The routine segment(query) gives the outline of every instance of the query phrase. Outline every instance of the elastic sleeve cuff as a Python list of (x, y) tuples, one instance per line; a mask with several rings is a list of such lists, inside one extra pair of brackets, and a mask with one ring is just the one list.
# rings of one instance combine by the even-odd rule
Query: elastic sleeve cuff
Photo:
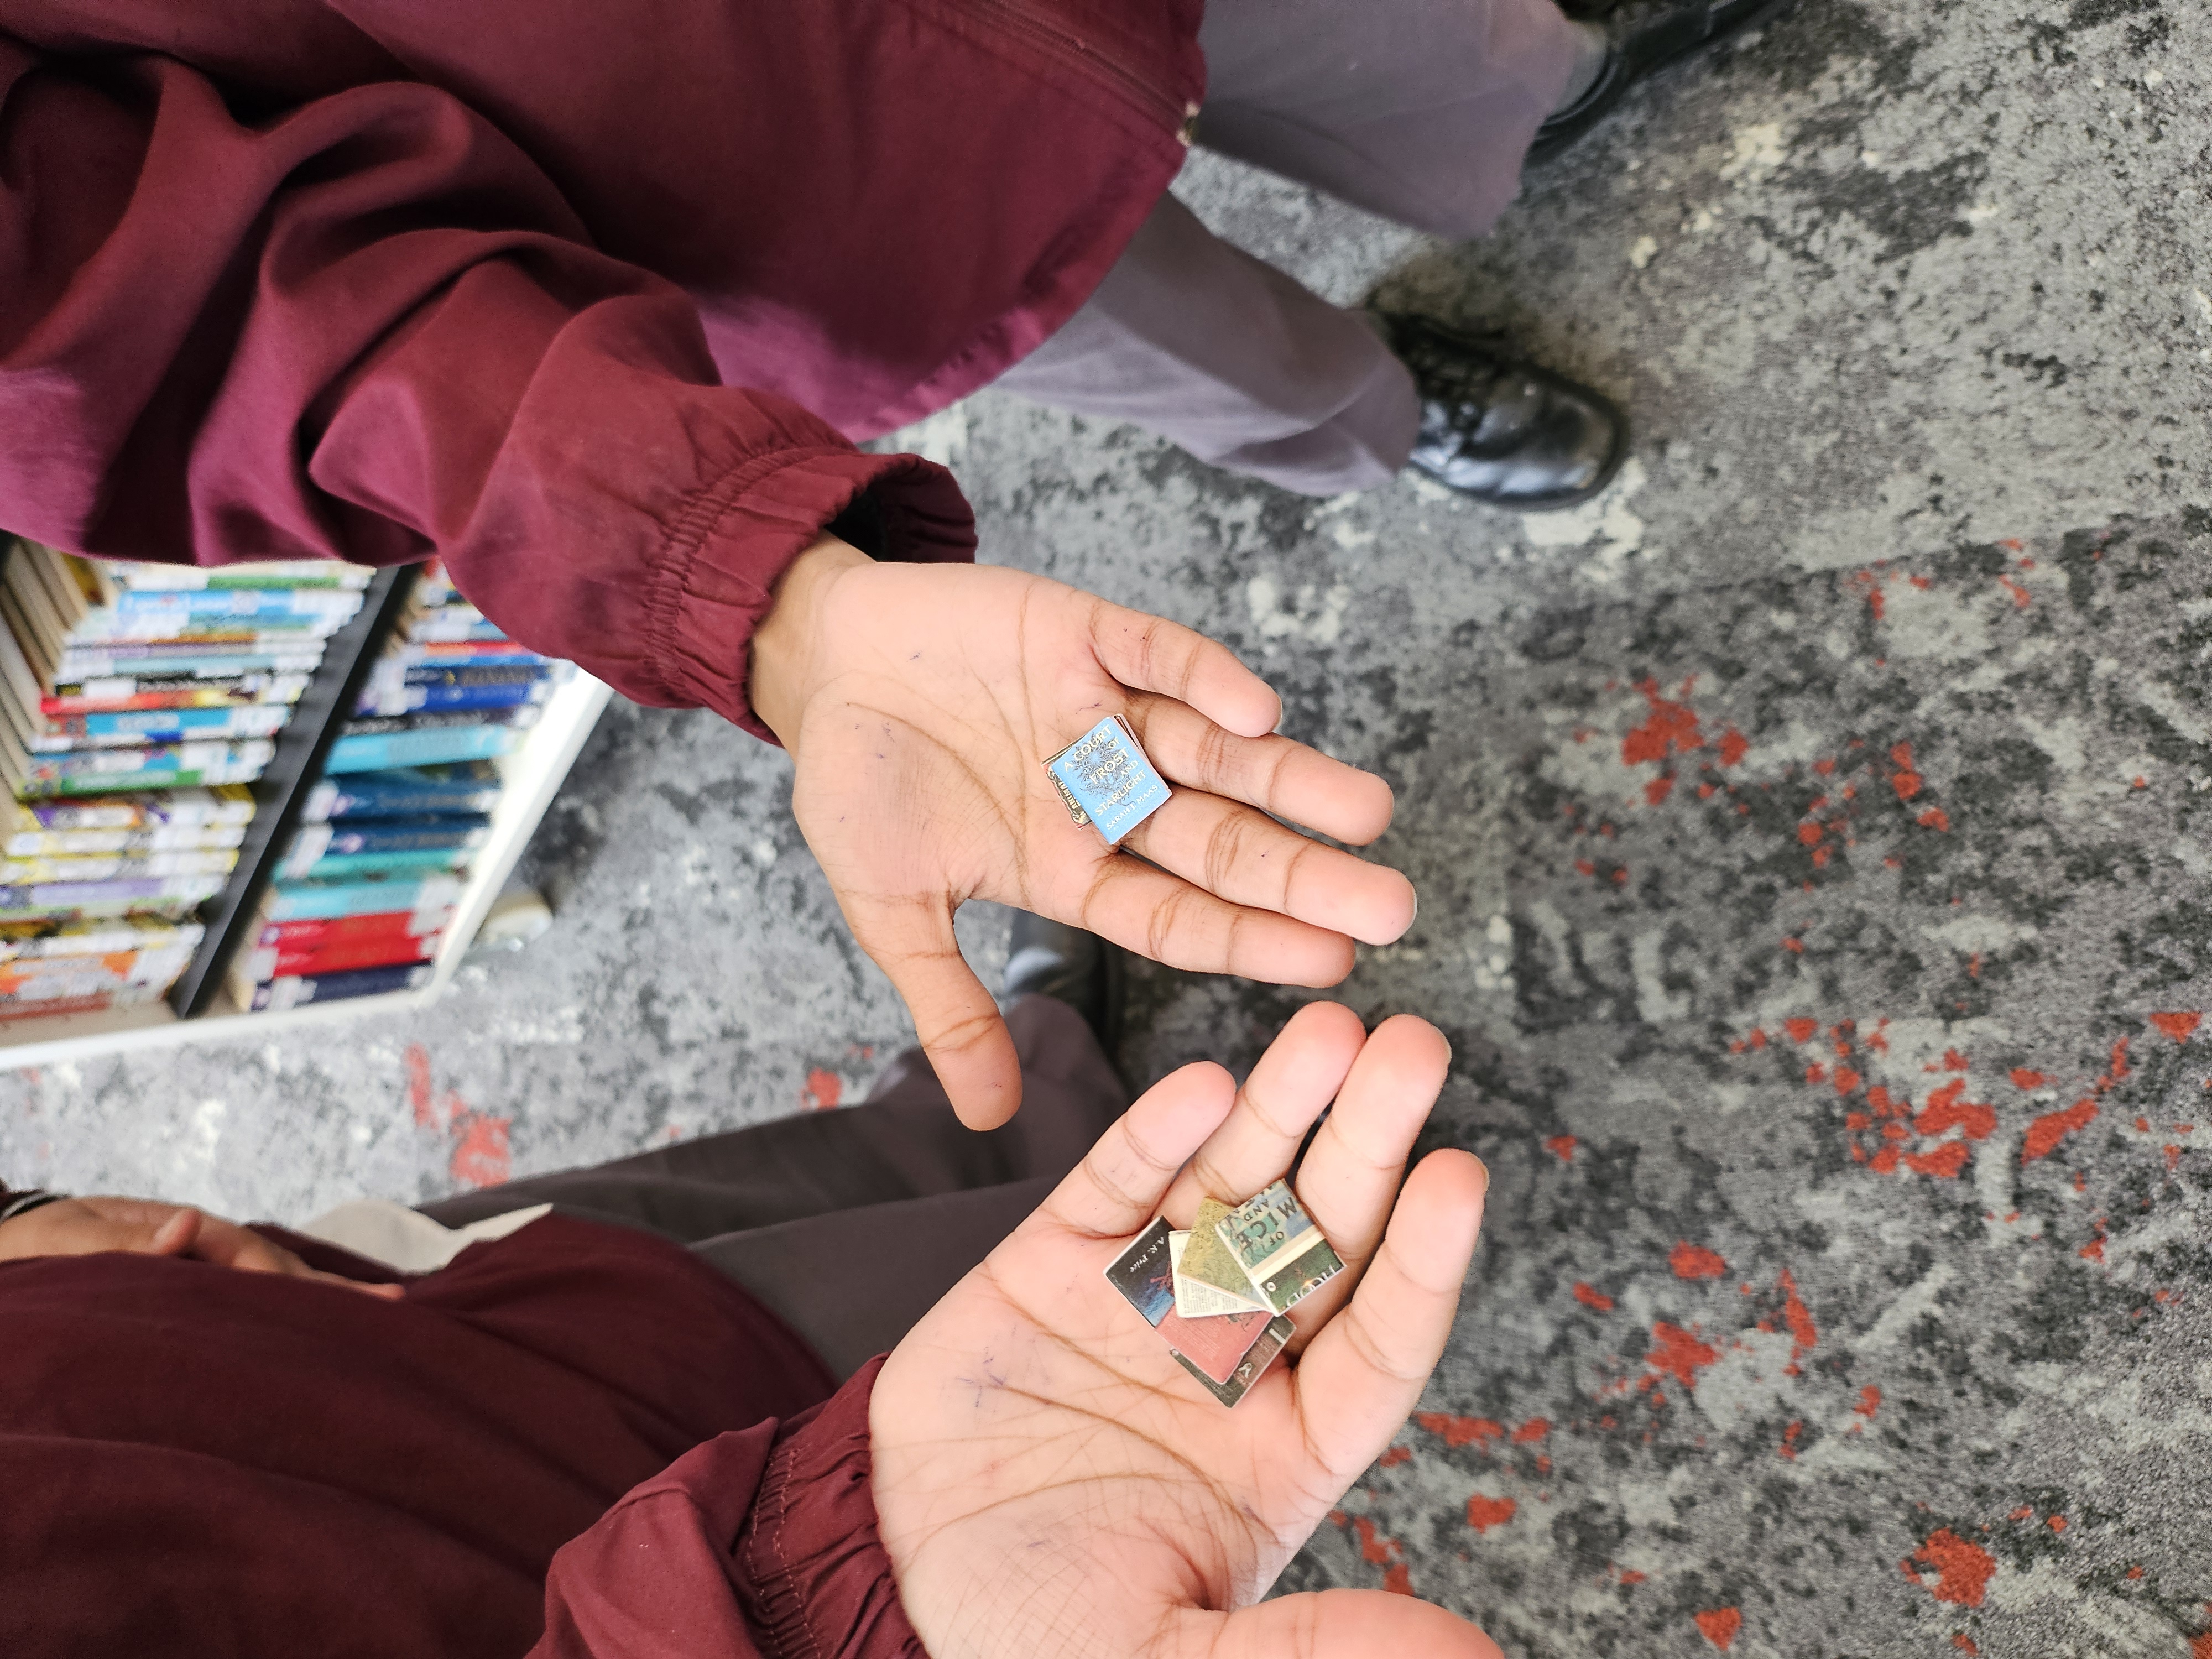
[(754, 714), (748, 693), (750, 637), (768, 613), (775, 581), (864, 492), (869, 493), (883, 525), (885, 559), (905, 562), (963, 562), (973, 558), (975, 544), (973, 514), (949, 471), (916, 455), (873, 455), (825, 447), (776, 452), (741, 465), (696, 496), (669, 526), (657, 572), (647, 639), (671, 706), (705, 706), (771, 744), (776, 738)]
[(763, 1653), (781, 1659), (928, 1659), (899, 1601), (890, 1561), (880, 1539), (872, 1490), (868, 1411), (873, 1387), (884, 1359), (880, 1356), (860, 1369), (830, 1401), (789, 1420), (780, 1431), (759, 1488), (733, 1550), (745, 1615)]

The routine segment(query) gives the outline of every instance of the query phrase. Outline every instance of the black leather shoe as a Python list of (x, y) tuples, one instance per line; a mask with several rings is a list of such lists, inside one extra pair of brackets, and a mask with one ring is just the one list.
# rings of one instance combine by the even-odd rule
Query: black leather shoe
[(1601, 22), (1612, 39), (1609, 56), (1594, 83), (1573, 106), (1548, 118), (1539, 128), (1526, 157), (1526, 164), (1542, 164), (1577, 142), (1611, 112), (1632, 88), (1676, 61), (1765, 21), (1788, 6), (1792, 0), (1620, 0), (1598, 17), (1585, 9), (1582, 16)]
[(1124, 975), (1121, 951), (1094, 934), (1018, 909), (1014, 915), (1000, 998), (1003, 1005), (1028, 994), (1052, 996), (1073, 1006), (1096, 1036), (1111, 1062), (1121, 1038), (1124, 996)]
[(1627, 421), (1616, 406), (1596, 392), (1535, 365), (1513, 359), (1488, 341), (1419, 317), (1382, 316), (1394, 350), (1413, 372), (1422, 399), (1421, 426), (1408, 464), (1449, 489), (1523, 514), (1576, 507), (1602, 491), (1616, 474), (1626, 452)]

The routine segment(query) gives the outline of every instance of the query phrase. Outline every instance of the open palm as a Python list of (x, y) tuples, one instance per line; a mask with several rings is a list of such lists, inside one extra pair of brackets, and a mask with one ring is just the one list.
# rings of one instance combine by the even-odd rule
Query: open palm
[[(1378, 1590), (1335, 1590), (1260, 1601), (1282, 1567), (1404, 1422), (1443, 1347), (1479, 1226), (1486, 1174), (1467, 1153), (1434, 1152), (1399, 1188), (1407, 1155), (1443, 1079), (1449, 1049), (1432, 1026), (1401, 1016), (1365, 1036), (1348, 1010), (1315, 1004), (1293, 1018), (1240, 1092), (1218, 1066), (1187, 1066), (1146, 1093), (1036, 1213), (945, 1297), (891, 1354), (873, 1389), (870, 1419), (877, 1510), (905, 1608), (932, 1659), (1320, 1659), (1364, 1654), (1498, 1659), (1486, 1637), (1440, 1608)], [(1349, 1270), (1293, 1310), (1303, 1353), (1278, 1363), (1231, 1411), (1210, 1398), (1103, 1274), (1156, 1212), (1187, 1225), (1202, 1194), (1240, 1200), (1285, 1171), (1307, 1127), (1335, 1101), (1299, 1170), (1295, 1187)]]
[[(973, 1127), (994, 1127), (1019, 1104), (1019, 1066), (992, 997), (960, 956), (951, 920), (960, 902), (988, 898), (1068, 922), (1173, 966), (1297, 985), (1330, 986), (1351, 970), (1354, 942), (1389, 943), (1412, 923), (1415, 900), (1406, 878), (1285, 828), (1277, 817), (1358, 845), (1387, 829), (1393, 803), (1382, 781), (1275, 734), (1279, 700), (1230, 652), (1190, 630), (1017, 569), (873, 562), (839, 544), (816, 550), (756, 642), (756, 704), (795, 757), (794, 812), (861, 946), (883, 967), (910, 1008), (920, 1040), (957, 1111)], [(1175, 794), (1115, 849), (1070, 818), (1042, 763), (1106, 715), (1126, 715)]]

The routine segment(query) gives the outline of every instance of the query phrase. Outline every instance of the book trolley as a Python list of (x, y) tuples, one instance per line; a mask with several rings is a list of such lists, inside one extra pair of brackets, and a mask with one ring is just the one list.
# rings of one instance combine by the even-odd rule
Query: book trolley
[[(496, 799), (471, 833), (465, 864), (441, 883), (440, 917), (428, 960), (395, 975), (392, 989), (254, 1008), (247, 963), (265, 932), (272, 887), (315, 851), (309, 821), (345, 778), (325, 779), (343, 744), (398, 744), (383, 765), (403, 768), (410, 732), (386, 738), (387, 728), (439, 724), (439, 715), (361, 719), (424, 706), (402, 664), (422, 658), (397, 653), (422, 615), (416, 594), (419, 566), (350, 574), (340, 586), (359, 594), (359, 606), (313, 639), (308, 654), (283, 659), (280, 696), (290, 707), (260, 718), (236, 707), (223, 732), (267, 732), (244, 742), (188, 746), (182, 759), (155, 750), (25, 756), (21, 721), (12, 711), (0, 733), (0, 760), (17, 795), (63, 787), (82, 799), (92, 791), (89, 780), (56, 786), (55, 776), (72, 764), (95, 769), (102, 788), (128, 792), (165, 782), (161, 775), (109, 769), (115, 765), (230, 764), (234, 769), (167, 775), (189, 783), (217, 783), (251, 775), (251, 818), (216, 839), (237, 852), (227, 872), (162, 890), (192, 902), (183, 933), (191, 954), (164, 995), (81, 1012), (40, 1012), (27, 1003), (0, 1022), (0, 1066), (32, 1066), (189, 1042), (239, 1041), (300, 1025), (424, 1006), (449, 983), (611, 695), (608, 687), (570, 665), (559, 665), (529, 690), (529, 724), (505, 716), (514, 731), (482, 765), (495, 769)], [(169, 592), (118, 600), (105, 573), (70, 562), (88, 592), (80, 605), (46, 550), (0, 537), (1, 672), (56, 693), (69, 650), (99, 671), (107, 664), (69, 639), (70, 614), (112, 618), (134, 603), (146, 610), (179, 615), (198, 601), (174, 602)], [(48, 715), (42, 732), (82, 733), (93, 721)], [(137, 634), (167, 631), (167, 623), (140, 622)], [(343, 598), (324, 607), (331, 619), (346, 611)], [(247, 809), (234, 800), (229, 814), (234, 826)], [(271, 649), (266, 637), (239, 648)], [(47, 609), (58, 592), (62, 615)], [(49, 708), (70, 705), (49, 695)], [(137, 741), (173, 744), (173, 736)]]

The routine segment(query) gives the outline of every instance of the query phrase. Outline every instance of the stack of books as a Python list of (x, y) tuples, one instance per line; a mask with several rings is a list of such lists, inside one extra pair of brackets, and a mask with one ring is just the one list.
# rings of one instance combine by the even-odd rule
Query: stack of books
[(502, 786), (498, 761), (526, 734), (567, 665), (519, 647), (456, 593), (436, 562), (424, 567), (403, 617), (307, 799), (302, 823), (283, 853), (250, 943), (231, 964), (230, 991), (241, 1007), (260, 1011), (414, 988), (429, 981), (434, 956), (459, 903), (476, 850), (486, 841)]
[(0, 782), (6, 786), (4, 856), (0, 856), (0, 1018), (119, 1006), (158, 1000), (187, 963), (204, 932), (191, 913), (227, 885), (256, 805), (245, 784), (259, 776), (332, 634), (358, 611), (371, 571), (322, 562), (201, 568), (84, 561), (26, 540), (0, 538)]

